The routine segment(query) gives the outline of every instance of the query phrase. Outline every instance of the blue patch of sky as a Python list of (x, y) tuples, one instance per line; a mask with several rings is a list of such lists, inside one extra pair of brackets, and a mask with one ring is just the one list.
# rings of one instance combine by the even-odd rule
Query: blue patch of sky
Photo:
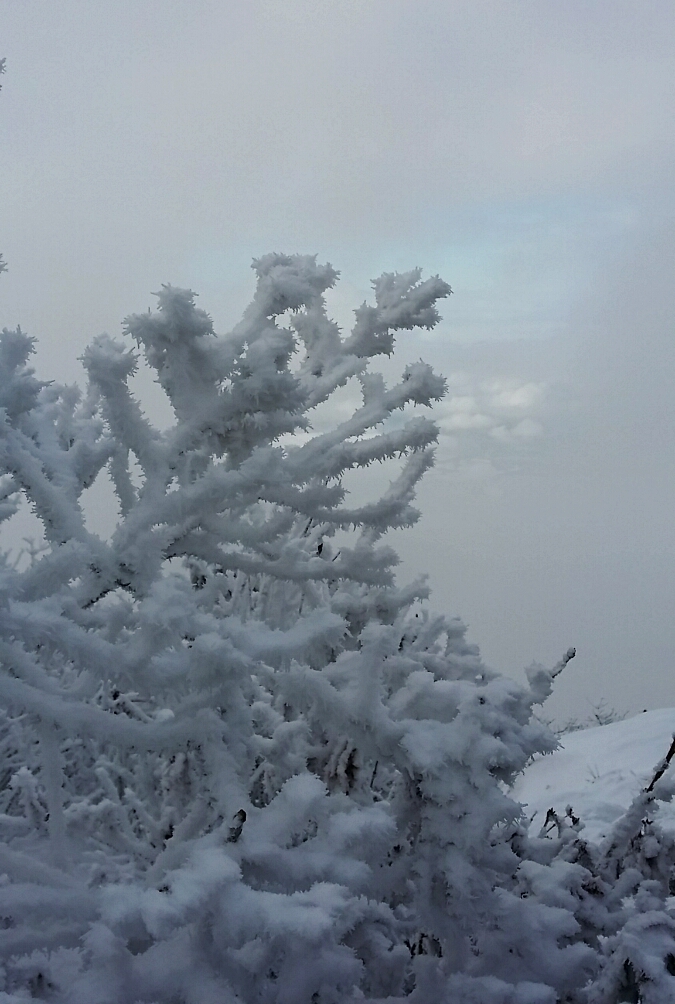
[[(342, 273), (345, 303), (337, 297), (338, 320), (345, 325), (351, 308), (370, 295), (370, 279), (384, 271), (404, 271), (420, 263), (426, 275), (437, 273), (451, 283), (454, 293), (451, 310), (443, 309), (444, 321), (429, 337), (466, 341), (546, 337), (560, 333), (566, 327), (571, 310), (591, 294), (598, 278), (628, 246), (636, 225), (637, 209), (625, 200), (575, 195), (504, 202), (484, 202), (434, 212), (397, 241), (367, 233), (316, 242), (310, 249), (296, 232), (293, 248), (276, 235), (271, 242), (275, 249), (317, 253), (320, 260), (330, 260)], [(247, 267), (251, 259), (271, 249), (262, 235), (249, 241), (196, 249), (185, 260), (186, 281), (201, 293), (201, 303), (220, 317), (226, 326), (236, 323), (254, 288), (254, 275)]]

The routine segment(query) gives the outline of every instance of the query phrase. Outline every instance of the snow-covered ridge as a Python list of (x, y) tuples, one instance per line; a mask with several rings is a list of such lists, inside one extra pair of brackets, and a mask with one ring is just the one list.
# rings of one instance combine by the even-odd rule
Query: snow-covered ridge
[[(550, 807), (562, 815), (570, 804), (575, 814), (584, 822), (584, 837), (595, 842), (606, 836), (612, 823), (623, 814), (637, 794), (653, 777), (656, 766), (667, 753), (675, 730), (675, 708), (648, 711), (626, 720), (565, 734), (561, 737), (560, 748), (555, 753), (537, 757), (517, 780), (511, 792), (512, 796), (525, 806), (526, 815), (532, 818), (531, 833), (539, 830)], [(670, 804), (660, 804), (659, 823), (675, 827), (675, 811)]]

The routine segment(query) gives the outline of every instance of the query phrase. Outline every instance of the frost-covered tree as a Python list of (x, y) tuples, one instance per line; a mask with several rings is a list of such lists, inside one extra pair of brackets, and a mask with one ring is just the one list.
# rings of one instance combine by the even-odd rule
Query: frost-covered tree
[[(532, 714), (559, 670), (532, 669), (527, 689), (486, 669), (460, 623), (427, 612), (424, 584), (398, 585), (395, 554), (382, 538), (388, 530), (415, 522), (414, 488), (432, 462), (437, 426), (418, 412), (442, 397), (445, 382), (420, 361), (390, 387), (371, 367), (372, 358), (393, 352), (396, 331), (436, 325), (436, 302), (451, 291), (440, 278), (422, 279), (419, 271), (384, 275), (374, 283), (374, 304), (360, 306), (347, 336), (327, 317), (324, 295), (338, 274), (310, 257), (275, 254), (256, 260), (257, 292), (237, 327), (221, 338), (191, 292), (163, 286), (157, 312), (127, 318), (124, 343), (102, 335), (85, 351), (86, 390), (39, 382), (29, 364), (34, 342), (21, 331), (3, 331), (0, 343), (0, 518), (10, 519), (23, 498), (44, 527), (44, 541), (23, 565), (6, 560), (0, 570), (0, 737), (4, 772), (0, 781), (0, 1004), (33, 999), (81, 1004), (336, 1004), (351, 1000), (533, 1004), (587, 1000), (583, 995), (624, 959), (585, 885), (594, 876), (575, 833), (531, 840), (507, 786), (535, 753), (553, 749), (556, 739)], [(153, 426), (129, 386), (141, 351), (171, 403), (175, 422), (163, 433)], [(84, 491), (106, 472), (114, 487), (119, 522), (108, 540), (88, 529), (82, 507)], [(343, 481), (347, 472), (394, 459), (399, 473), (376, 501), (351, 504)], [(347, 384), (359, 388), (353, 413), (324, 428), (332, 396)], [(654, 921), (653, 938), (671, 936)]]
[[(173, 407), (176, 423), (163, 434), (153, 428), (129, 389), (138, 354), (104, 335), (83, 356), (89, 380), (86, 392), (39, 382), (28, 365), (33, 341), (20, 331), (3, 333), (0, 356), (4, 517), (23, 494), (44, 526), (45, 547), (25, 569), (3, 567), (0, 648), (6, 775), (0, 798), (6, 883), (0, 890), (7, 992), (29, 985), (72, 1001), (338, 1001), (354, 997), (431, 999), (463, 979), (492, 1001), (488, 984), (576, 982), (580, 960), (551, 927), (546, 965), (526, 942), (518, 965), (508, 961), (521, 899), (508, 891), (518, 860), (507, 839), (521, 812), (502, 789), (534, 752), (554, 742), (529, 714), (536, 695), (486, 671), (459, 622), (431, 616), (420, 603), (424, 587), (394, 584), (395, 554), (381, 540), (386, 530), (414, 522), (414, 486), (431, 463), (436, 426), (404, 410), (440, 399), (445, 385), (423, 362), (410, 366), (392, 388), (368, 368), (372, 356), (393, 351), (395, 330), (436, 324), (436, 301), (450, 290), (439, 278), (421, 281), (419, 271), (377, 279), (374, 305), (359, 307), (352, 333), (344, 338), (326, 313), (323, 295), (337, 274), (309, 257), (270, 255), (255, 262), (258, 290), (240, 325), (220, 339), (191, 292), (164, 287), (156, 314), (129, 317), (124, 330), (141, 348)], [(120, 520), (109, 541), (88, 531), (81, 507), (82, 493), (106, 468), (115, 487)], [(345, 472), (397, 456), (401, 471), (378, 501), (350, 507), (342, 482)], [(312, 433), (312, 415), (347, 381), (359, 382), (361, 400), (354, 413), (326, 432)]]

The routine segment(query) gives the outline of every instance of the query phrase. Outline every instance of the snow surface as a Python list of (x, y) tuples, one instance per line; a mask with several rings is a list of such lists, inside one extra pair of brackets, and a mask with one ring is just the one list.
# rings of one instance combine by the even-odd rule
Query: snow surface
[[(585, 824), (584, 836), (595, 842), (606, 835), (610, 826), (627, 808), (635, 796), (653, 777), (656, 766), (667, 754), (675, 729), (675, 707), (645, 712), (627, 720), (565, 734), (560, 739), (561, 748), (551, 754), (536, 757), (534, 761), (517, 780), (510, 793), (518, 801), (525, 805), (527, 815), (532, 817), (532, 833), (539, 831), (551, 806), (561, 815), (569, 804)], [(675, 829), (675, 806), (662, 804), (658, 815), (660, 824)]]

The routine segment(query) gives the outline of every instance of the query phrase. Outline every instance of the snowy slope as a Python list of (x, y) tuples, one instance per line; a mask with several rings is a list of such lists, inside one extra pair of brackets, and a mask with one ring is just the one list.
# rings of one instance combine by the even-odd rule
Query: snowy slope
[[(639, 791), (652, 778), (655, 766), (667, 754), (675, 728), (675, 708), (645, 712), (627, 720), (562, 735), (560, 749), (553, 753), (536, 759), (518, 779), (511, 792), (514, 798), (525, 805), (527, 815), (533, 817), (532, 831), (537, 832), (543, 823), (547, 810), (551, 807), (563, 814), (569, 804), (585, 824), (584, 837), (594, 841), (605, 835), (610, 824), (622, 814)], [(662, 805), (659, 814), (660, 824), (675, 827), (675, 806)]]

